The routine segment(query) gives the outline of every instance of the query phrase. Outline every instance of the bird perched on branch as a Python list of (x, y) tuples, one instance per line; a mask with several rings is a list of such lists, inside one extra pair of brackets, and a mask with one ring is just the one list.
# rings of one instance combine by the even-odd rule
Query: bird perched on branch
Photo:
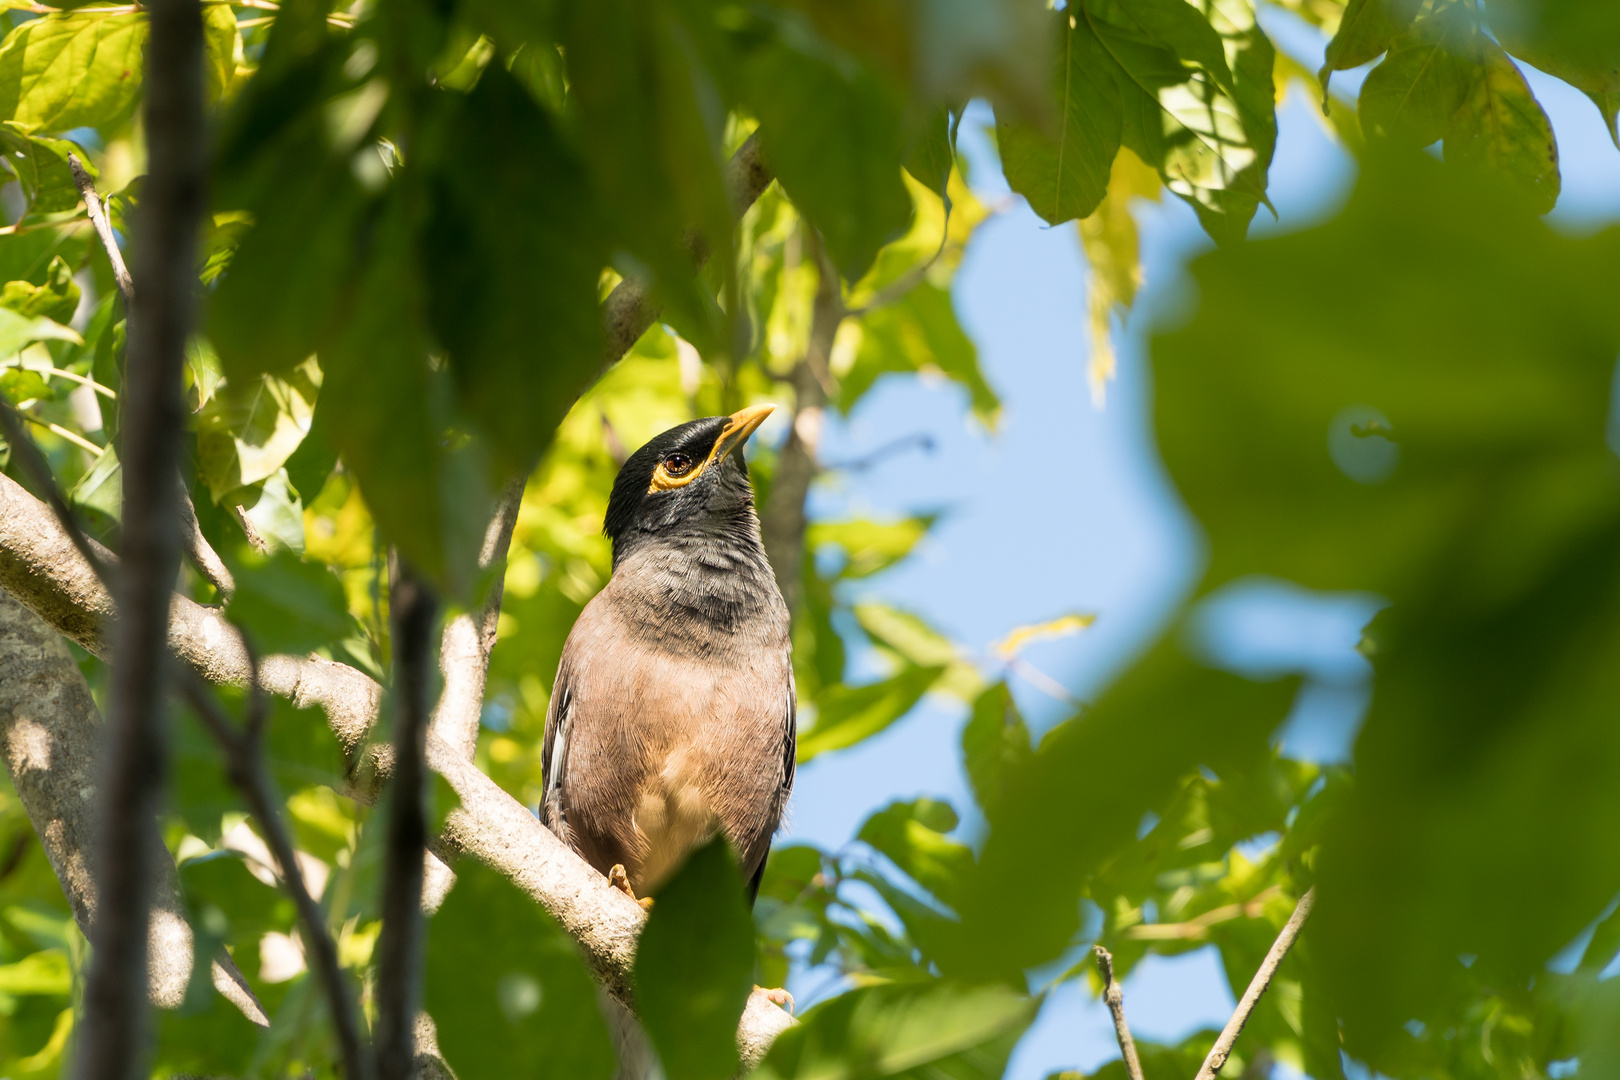
[(564, 646), (548, 709), (543, 748), (544, 792), (542, 822), (631, 897), (654, 890), (693, 848), (721, 829), (730, 840), (756, 896), (770, 844), (791, 790), (795, 770), (796, 704), (790, 656), (789, 615), (764, 551), (741, 447), (774, 407), (767, 404), (684, 424), (663, 432), (628, 458), (615, 480), (603, 529), (613, 542), (612, 579), (581, 613)]

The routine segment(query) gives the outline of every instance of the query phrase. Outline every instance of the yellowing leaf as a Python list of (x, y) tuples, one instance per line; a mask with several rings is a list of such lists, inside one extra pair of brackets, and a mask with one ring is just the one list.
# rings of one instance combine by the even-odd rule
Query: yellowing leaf
[(1010, 659), (1032, 642), (1063, 638), (1081, 632), (1095, 622), (1096, 616), (1092, 614), (1070, 614), (1046, 622), (1022, 626), (1016, 628), (992, 646), (992, 651), (1001, 658)]
[(1123, 313), (1132, 303), (1141, 278), (1137, 227), (1129, 205), (1133, 198), (1159, 199), (1161, 184), (1159, 174), (1129, 150), (1122, 148), (1114, 160), (1106, 195), (1091, 215), (1077, 225), (1090, 270), (1088, 285), (1091, 343), (1088, 377), (1093, 404), (1100, 408), (1104, 404), (1106, 387), (1116, 371), (1116, 359), (1111, 340), (1111, 317), (1117, 312)]

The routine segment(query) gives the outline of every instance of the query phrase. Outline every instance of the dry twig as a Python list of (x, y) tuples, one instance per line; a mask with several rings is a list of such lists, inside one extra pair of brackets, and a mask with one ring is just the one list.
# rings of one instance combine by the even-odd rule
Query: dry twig
[(1133, 1039), (1128, 1027), (1124, 1011), (1122, 990), (1114, 978), (1112, 953), (1100, 945), (1093, 945), (1098, 968), (1104, 983), (1104, 999), (1112, 1015), (1117, 1039), (1128, 1077), (1132, 1080), (1143, 1080), (1143, 1072)]
[(228, 777), (242, 795), (259, 824), (287, 891), (293, 900), (335, 1028), (346, 1080), (370, 1080), (371, 1064), (362, 1039), (357, 1005), (343, 974), (336, 947), (318, 903), (309, 892), (280, 812), (281, 800), (264, 762), (262, 747), (268, 708), (256, 678), (251, 685), (246, 722), (240, 730), (231, 722), (206, 685), (195, 673), (188, 673), (182, 684), (187, 699), (224, 753)]
[(1254, 976), (1230, 1019), (1210, 1051), (1198, 1073), (1196, 1080), (1214, 1080), (1226, 1062), (1248, 1018), (1269, 986), (1278, 968), (1297, 938), (1314, 904), (1315, 892), (1314, 886), (1305, 892)]

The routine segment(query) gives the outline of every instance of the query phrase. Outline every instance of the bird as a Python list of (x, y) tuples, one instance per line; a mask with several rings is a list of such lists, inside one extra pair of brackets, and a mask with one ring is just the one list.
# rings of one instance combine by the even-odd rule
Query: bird
[(583, 609), (564, 644), (547, 711), (542, 750), (542, 822), (614, 885), (642, 903), (679, 867), (688, 852), (722, 830), (737, 854), (751, 905), (758, 893), (769, 849), (793, 788), (796, 753), (796, 694), (791, 657), (790, 616), (763, 547), (743, 446), (775, 407), (767, 404), (680, 424), (654, 437), (626, 459), (614, 481), (603, 528), (612, 545), (612, 573), (606, 585)]

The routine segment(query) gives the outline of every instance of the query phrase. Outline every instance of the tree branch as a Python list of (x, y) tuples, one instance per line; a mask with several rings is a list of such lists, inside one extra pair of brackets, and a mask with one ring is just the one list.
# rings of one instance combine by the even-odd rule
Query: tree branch
[(382, 928), (379, 936), (376, 987), (377, 1013), (374, 1035), (379, 1080), (410, 1080), (413, 1071), (415, 1022), (421, 995), (423, 929), (422, 892), (427, 838), (425, 745), (428, 723), (432, 631), (436, 623), (437, 601), (431, 590), (407, 567), (403, 567), (390, 595), (395, 660), (391, 789), (387, 805), (387, 827), (381, 900)]
[(1313, 886), (1302, 895), (1292, 915), (1280, 933), (1254, 976), (1230, 1019), (1210, 1051), (1198, 1073), (1196, 1080), (1213, 1080), (1224, 1066), (1248, 1018), (1269, 986), (1279, 966), (1293, 945), (1314, 905), (1315, 891)]
[(1098, 968), (1104, 983), (1104, 999), (1112, 1015), (1117, 1039), (1129, 1080), (1143, 1080), (1143, 1074), (1133, 1038), (1128, 1027), (1123, 1006), (1123, 991), (1114, 979), (1113, 960), (1111, 953), (1100, 945), (1093, 945)]
[(333, 1021), (347, 1080), (368, 1080), (373, 1075), (362, 1039), (357, 1006), (343, 975), (336, 948), (318, 904), (309, 892), (280, 812), (281, 801), (263, 761), (262, 737), (266, 708), (257, 685), (250, 690), (249, 719), (243, 730), (238, 732), (204, 683), (192, 672), (181, 682), (185, 695), (225, 755), (228, 777), (244, 798), (260, 826), (283, 883), (294, 902)]
[[(646, 914), (541, 825), (536, 817), (481, 772), (459, 749), (429, 731), (426, 741), (427, 766), (446, 778), (459, 801), (434, 849), (448, 860), (467, 853), (493, 867), (548, 910), (574, 936), (605, 989), (620, 1003), (630, 1004), (635, 944)], [(10, 479), (0, 474), (0, 585), (57, 630), (99, 657), (109, 653), (105, 624), (113, 612), (112, 600), (87, 561), (47, 510)], [(368, 732), (380, 711), (381, 689), (368, 675), (319, 657), (264, 657), (259, 672), (263, 688), (301, 708), (322, 707), (353, 771), (361, 764)], [(169, 649), (185, 665), (211, 683), (246, 686), (252, 678), (252, 664), (235, 631), (219, 611), (173, 595), (167, 634)], [(634, 284), (625, 282), (603, 305), (610, 340), (607, 362), (615, 362), (658, 317)], [(758, 991), (750, 998), (738, 1028), (738, 1045), (745, 1068), (759, 1063), (778, 1033), (795, 1021)], [(736, 153), (726, 171), (735, 206), (745, 210), (773, 179), (761, 159), (756, 135)], [(359, 796), (389, 775), (392, 754), (374, 755)], [(90, 553), (112, 565), (117, 561), (92, 540)]]
[[(8, 594), (0, 590), (0, 750), (18, 795), (83, 934), (92, 936), (96, 904), (95, 887), (90, 870), (94, 860), (96, 798), (85, 798), (96, 787), (99, 746), (106, 730), (83, 675), (61, 636)], [(183, 1003), (193, 968), (193, 935), (184, 913), (172, 863), (165, 852), (155, 858), (157, 881), (148, 930), (149, 974), (146, 996), (156, 1006), (173, 1009)], [(212, 982), (251, 1022), (267, 1028), (270, 1021), (227, 952), (221, 950), (212, 961)]]
[(122, 567), (102, 817), (93, 954), (86, 985), (75, 1071), (84, 1080), (121, 1080), (143, 1075), (146, 1052), (147, 932), (155, 875), (152, 858), (167, 766), (164, 684), (168, 666), (164, 638), (180, 550), (177, 484), (185, 419), (180, 376), (195, 303), (194, 256), (207, 172), (203, 112), (203, 27), (199, 0), (151, 0), (145, 76), (145, 122), (150, 168), (137, 223), (143, 299), (132, 319), (121, 420), (121, 454), (124, 496), (121, 526)]

